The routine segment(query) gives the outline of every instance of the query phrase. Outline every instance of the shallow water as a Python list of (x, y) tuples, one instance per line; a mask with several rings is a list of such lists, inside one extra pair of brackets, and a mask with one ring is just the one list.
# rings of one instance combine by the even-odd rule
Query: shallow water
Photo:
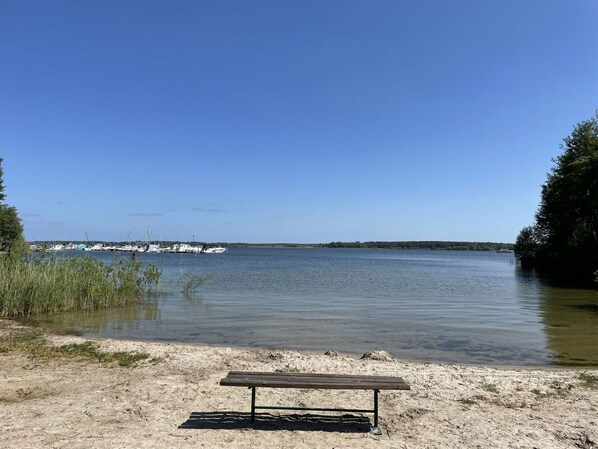
[[(163, 268), (163, 288), (167, 293), (138, 307), (86, 313), (71, 313), (49, 318), (33, 318), (31, 322), (66, 332), (92, 336), (243, 346), (278, 347), (324, 351), (329, 349), (357, 353), (381, 348), (399, 357), (424, 360), (513, 365), (598, 365), (598, 293), (594, 290), (556, 287), (532, 273), (521, 271), (515, 264), (512, 255), (488, 252), (274, 248), (231, 248), (228, 253), (217, 255), (167, 254), (140, 254), (137, 258)], [(179, 281), (188, 272), (210, 275), (210, 279), (191, 296), (181, 295)], [(110, 261), (114, 254), (93, 252), (93, 256)]]

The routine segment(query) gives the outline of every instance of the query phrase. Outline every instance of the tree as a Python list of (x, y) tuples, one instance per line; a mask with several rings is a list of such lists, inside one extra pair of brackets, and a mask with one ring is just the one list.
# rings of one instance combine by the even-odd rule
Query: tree
[(26, 250), (26, 243), (23, 234), (23, 228), (16, 209), (3, 203), (5, 197), (2, 177), (3, 173), (1, 164), (2, 160), (0, 157), (0, 253), (7, 253), (11, 256), (17, 257), (23, 254)]
[[(532, 257), (539, 266), (557, 266), (583, 270), (595, 270), (598, 266), (598, 112), (594, 117), (575, 126), (572, 134), (564, 139), (563, 153), (553, 160), (554, 164), (541, 191), (541, 200), (536, 216), (536, 221), (533, 232), (537, 245)], [(528, 228), (524, 228), (519, 235), (523, 243), (530, 235)], [(516, 250), (516, 255), (520, 258), (530, 255)]]
[(0, 204), (4, 201), (5, 197), (4, 191), (3, 180), (3, 175), (2, 164), (3, 158), (0, 158)]
[(17, 250), (17, 248), (21, 249), (20, 240), (22, 239), (23, 233), (22, 225), (18, 216), (16, 208), (5, 205), (0, 205), (0, 252), (12, 253)]
[(521, 230), (516, 240), (514, 247), (514, 251), (519, 259), (522, 266), (525, 267), (533, 266), (537, 250), (539, 245), (537, 231), (534, 226), (527, 226)]

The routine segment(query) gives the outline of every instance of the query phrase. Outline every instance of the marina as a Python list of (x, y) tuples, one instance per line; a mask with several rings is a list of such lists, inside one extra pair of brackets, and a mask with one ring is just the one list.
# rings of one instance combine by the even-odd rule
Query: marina
[(142, 243), (119, 245), (113, 245), (101, 243), (91, 244), (70, 243), (66, 244), (55, 244), (45, 245), (31, 244), (29, 248), (33, 251), (62, 252), (63, 251), (83, 251), (106, 252), (167, 253), (196, 254), (221, 254), (227, 251), (227, 248), (216, 246), (193, 245), (186, 243), (179, 243), (164, 247), (158, 244)]

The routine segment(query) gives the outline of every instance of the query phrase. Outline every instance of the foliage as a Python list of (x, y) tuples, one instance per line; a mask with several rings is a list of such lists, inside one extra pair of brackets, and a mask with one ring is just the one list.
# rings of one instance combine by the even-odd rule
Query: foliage
[(595, 270), (598, 265), (598, 112), (593, 118), (576, 125), (571, 135), (564, 139), (563, 153), (553, 160), (554, 164), (542, 188), (540, 205), (536, 214), (536, 222), (532, 229), (528, 227), (523, 229), (518, 238), (523, 243), (530, 243), (530, 235), (535, 237), (537, 245), (524, 245), (517, 248), (516, 254), (518, 258), (531, 257), (527, 250), (532, 248), (531, 255), (535, 264), (539, 266), (555, 266), (578, 270)]
[(532, 226), (527, 226), (521, 230), (516, 240), (514, 247), (514, 251), (520, 261), (522, 266), (532, 266), (539, 244), (536, 228)]
[(23, 239), (23, 230), (16, 208), (1, 204), (0, 205), (0, 251), (6, 252), (10, 254), (15, 252), (16, 246), (16, 242)]
[(7, 253), (12, 257), (19, 257), (23, 255), (27, 252), (27, 247), (23, 235), (23, 230), (16, 208), (7, 205), (3, 203), (5, 198), (3, 181), (2, 158), (0, 158), (0, 253)]
[(136, 261), (120, 259), (109, 265), (103, 263), (99, 260), (87, 257), (63, 258), (48, 258), (43, 255), (29, 260), (12, 260), (8, 258), (0, 259), (0, 317), (12, 317), (43, 313), (53, 314), (71, 310), (91, 310), (128, 305), (140, 302), (146, 293), (157, 291), (161, 271), (152, 266), (147, 267)]

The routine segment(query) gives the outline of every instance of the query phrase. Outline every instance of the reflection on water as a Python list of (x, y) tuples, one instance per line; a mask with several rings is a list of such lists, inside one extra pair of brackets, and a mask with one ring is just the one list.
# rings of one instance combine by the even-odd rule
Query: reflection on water
[(547, 338), (548, 348), (552, 351), (551, 358), (553, 363), (561, 365), (580, 366), (598, 366), (598, 294), (591, 291), (575, 289), (566, 289), (550, 287), (545, 287), (542, 292), (542, 305), (543, 321)]
[(160, 311), (157, 299), (149, 298), (140, 305), (111, 309), (103, 309), (95, 311), (73, 312), (67, 312), (50, 318), (37, 316), (24, 320), (26, 324), (36, 326), (41, 325), (48, 326), (55, 330), (65, 333), (79, 335), (97, 334), (102, 335), (129, 334), (139, 330), (143, 323), (148, 321), (159, 323), (160, 319)]
[[(558, 287), (553, 281), (515, 267), (512, 255), (485, 252), (318, 249), (272, 249), (232, 248), (228, 253), (216, 256), (167, 254), (140, 255), (138, 259), (158, 265), (163, 269), (165, 294), (137, 307), (88, 313), (74, 313), (36, 319), (38, 323), (61, 331), (93, 336), (229, 345), (341, 351), (358, 353), (381, 348), (403, 358), (472, 363), (526, 365), (598, 365), (598, 313), (592, 305), (598, 302), (595, 290)], [(181, 276), (190, 271), (201, 275), (210, 274), (210, 280), (194, 295), (181, 295), (179, 287)], [(110, 262), (111, 254), (97, 253), (93, 255)]]
[(578, 366), (598, 366), (598, 291), (589, 289), (573, 288), (574, 278), (560, 278), (554, 275), (548, 276), (539, 274), (534, 271), (519, 269), (516, 272), (520, 280), (519, 284), (521, 296), (534, 296), (539, 299), (540, 313), (546, 336), (550, 362), (557, 365)]

